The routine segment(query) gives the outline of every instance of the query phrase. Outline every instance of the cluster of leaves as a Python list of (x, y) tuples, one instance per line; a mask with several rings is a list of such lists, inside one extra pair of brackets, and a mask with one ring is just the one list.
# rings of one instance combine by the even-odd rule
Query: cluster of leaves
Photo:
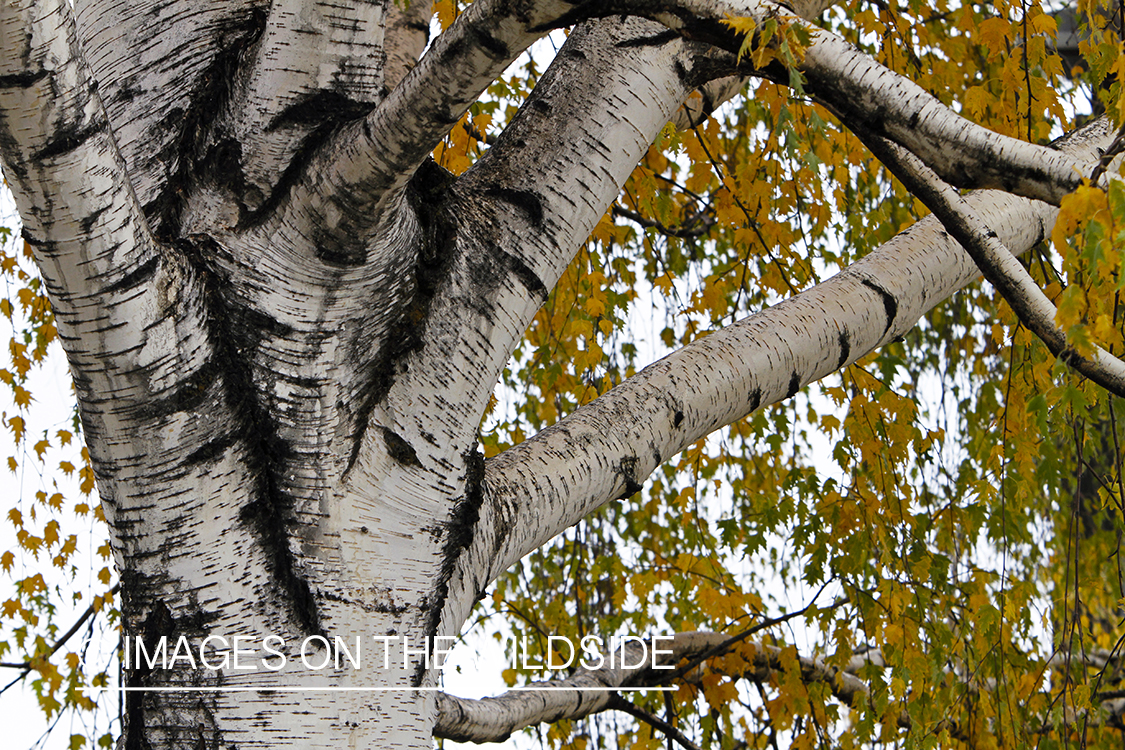
[[(0, 570), (10, 581), (9, 596), (0, 603), (0, 661), (13, 675), (0, 689), (0, 693), (27, 678), (46, 717), (56, 719), (68, 710), (93, 713), (97, 702), (83, 688), (107, 686), (110, 675), (103, 669), (89, 670), (86, 657), (93, 629), (115, 621), (109, 544), (105, 541), (104, 516), (93, 495), (94, 477), (87, 450), (78, 444), (79, 424), (73, 408), (63, 424), (51, 424), (46, 409), (39, 409), (32, 388), (53, 350), (57, 337), (53, 314), (39, 279), (30, 269), (31, 251), (24, 243), (15, 243), (10, 227), (0, 229), (0, 274), (7, 288), (0, 309), (10, 328), (7, 366), (0, 369), (0, 379), (8, 389), (12, 411), (0, 413), (0, 424), (8, 431), (11, 452), (5, 463), (10, 476), (3, 515), (11, 527), (12, 547), (0, 551)], [(106, 748), (112, 744), (112, 735), (96, 722), (87, 722), (88, 731), (71, 736), (70, 748), (79, 748), (90, 742)], [(73, 626), (76, 621), (89, 624), (84, 639)], [(96, 552), (84, 556), (82, 549), (96, 546)]]

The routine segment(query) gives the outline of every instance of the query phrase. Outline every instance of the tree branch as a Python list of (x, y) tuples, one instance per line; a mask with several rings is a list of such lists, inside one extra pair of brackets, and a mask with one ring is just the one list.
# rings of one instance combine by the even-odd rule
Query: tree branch
[(607, 709), (626, 713), (651, 726), (669, 737), (686, 750), (700, 750), (699, 746), (694, 743), (677, 728), (654, 715), (636, 706), (619, 695), (614, 694)]
[[(590, 232), (618, 195), (621, 186), (692, 85), (693, 47), (646, 19), (592, 21), (575, 28), (523, 107), (486, 155), (454, 184), (441, 206), (430, 213), (445, 225), (453, 246), (449, 282), (434, 301), (427, 325), (427, 340), (398, 379), (387, 401), (409, 440), (430, 438), (444, 445), (471, 446), (476, 438), (480, 415), (510, 353)], [(496, 533), (495, 518), (486, 514), (475, 525), (471, 547), (462, 554), (449, 596), (463, 618), (485, 584)], [(393, 406), (426, 400), (441, 392), (446, 415), (442, 424), (422, 426), (412, 410)]]
[[(662, 0), (658, 2), (616, 0), (608, 5), (604, 12), (630, 12), (657, 20), (685, 36), (712, 44), (737, 55), (745, 40), (725, 23), (732, 17), (754, 18), (760, 28), (770, 19), (802, 26), (811, 39), (798, 68), (808, 81), (803, 88), (844, 120), (858, 124), (901, 145), (919, 157), (949, 183), (962, 188), (997, 189), (1056, 204), (1076, 187), (1092, 169), (1053, 149), (1002, 136), (962, 118), (915, 83), (881, 65), (839, 37), (788, 15), (784, 6), (765, 0)], [(789, 84), (789, 71), (776, 61), (765, 69), (752, 72)]]
[(1072, 347), (1064, 331), (1055, 324), (1057, 310), (1025, 269), (999, 239), (976, 215), (956, 190), (943, 182), (919, 159), (898, 145), (859, 129), (853, 128), (871, 150), (938, 218), (949, 232), (959, 241), (980, 269), (986, 279), (992, 283), (1016, 313), (1022, 323), (1044, 342), (1053, 355), (1083, 375), (1116, 395), (1125, 397), (1125, 362), (1095, 345), (1092, 358), (1082, 356)]
[[(503, 535), (494, 542), (490, 581), (526, 554), (607, 502), (633, 494), (653, 469), (695, 441), (761, 407), (788, 398), (804, 386), (848, 364), (908, 330), (928, 310), (979, 276), (977, 267), (934, 217), (922, 220), (839, 275), (784, 302), (685, 346), (536, 436), (486, 462), (484, 514)], [(993, 192), (978, 192), (965, 199), (1012, 250), (1023, 253), (1044, 238), (1057, 212), (1048, 206)], [(1113, 137), (1105, 123), (1097, 121), (1059, 147), (1080, 158), (1088, 158)]]
[[(328, 228), (338, 237), (367, 237), (379, 220), (386, 220), (385, 207), (396, 198), (418, 168), (483, 91), (530, 45), (575, 14), (575, 6), (563, 0), (541, 0), (527, 4), (514, 4), (504, 0), (484, 0), (473, 4), (445, 31), (381, 104), (361, 121), (341, 131), (305, 171), (307, 178), (290, 194), (290, 210), (321, 215), (329, 212), (340, 219)], [(342, 213), (339, 206), (351, 207)]]
[[(495, 697), (473, 700), (438, 693), (438, 715), (434, 736), (464, 742), (497, 742), (506, 740), (513, 732), (536, 724), (579, 719), (607, 710), (623, 710), (636, 715), (612, 688), (668, 686), (680, 678), (682, 670), (666, 669), (683, 661), (724, 655), (740, 645), (749, 658), (745, 669), (729, 677), (766, 682), (771, 673), (787, 669), (790, 658), (794, 658), (804, 683), (826, 683), (837, 700), (853, 708), (862, 708), (869, 702), (870, 689), (866, 683), (854, 675), (831, 666), (815, 657), (786, 657), (782, 647), (761, 643), (743, 644), (723, 633), (703, 632), (685, 632), (656, 644), (662, 652), (658, 661), (646, 644), (642, 659), (640, 644), (626, 644), (624, 662), (641, 664), (635, 668), (580, 669), (568, 678), (539, 682)], [(695, 745), (672, 726), (658, 721), (655, 725), (687, 749)], [(901, 728), (910, 728), (910, 718), (903, 712), (897, 722)], [(656, 719), (646, 715), (643, 720)]]

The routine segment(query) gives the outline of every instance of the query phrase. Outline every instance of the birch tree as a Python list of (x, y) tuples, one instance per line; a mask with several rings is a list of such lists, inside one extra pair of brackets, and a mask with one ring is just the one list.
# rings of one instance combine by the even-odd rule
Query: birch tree
[[(0, 375), (25, 408), (30, 365), (57, 336), (70, 362), (85, 447), (84, 491), (96, 490), (121, 588), (91, 606), (118, 606), (124, 645), (121, 748), (430, 747), (436, 737), (491, 743), (546, 721), (545, 742), (578, 747), (614, 741), (576, 721), (612, 713), (628, 718), (623, 743), (746, 746), (916, 742), (928, 746), (1119, 742), (1122, 455), (1114, 399), (1125, 394), (1120, 296), (1125, 193), (1117, 180), (1120, 44), (1110, 12), (1085, 5), (1084, 70), (1062, 70), (1051, 17), (1035, 3), (989, 5), (673, 0), (419, 2), (287, 0), (5, 0), (0, 6), (0, 155), (39, 277), (22, 276), (12, 255), (0, 267), (25, 289), (1, 311), (29, 326)], [(533, 658), (554, 658), (547, 637), (642, 633), (622, 653), (665, 649), (658, 659), (556, 673), (547, 690), (472, 700), (446, 694), (429, 644), (455, 639), (480, 612), (503, 613), (532, 634)], [(84, 674), (59, 634), (30, 636), (48, 586), (27, 574), (3, 610), (26, 623), (15, 649), (51, 701), (88, 708)], [(23, 556), (66, 568), (75, 548), (52, 513), (91, 512), (86, 500), (46, 494), (11, 512)], [(280, 669), (139, 661), (135, 652), (273, 635)], [(645, 368), (625, 324), (640, 287), (675, 314), (655, 337), (674, 352)], [(358, 638), (385, 643), (391, 656), (323, 670), (300, 667), (298, 646)], [(812, 430), (834, 441), (832, 473), (812, 466)], [(1092, 94), (1111, 115), (1076, 128), (1072, 116)], [(544, 70), (527, 50), (556, 30), (559, 48)], [(74, 436), (65, 430), (34, 444), (40, 460)], [(786, 624), (800, 618), (822, 637), (797, 644)], [(4, 417), (16, 441), (32, 441), (22, 412)], [(672, 686), (666, 695), (605, 689)], [(506, 671), (510, 686), (537, 678)]]

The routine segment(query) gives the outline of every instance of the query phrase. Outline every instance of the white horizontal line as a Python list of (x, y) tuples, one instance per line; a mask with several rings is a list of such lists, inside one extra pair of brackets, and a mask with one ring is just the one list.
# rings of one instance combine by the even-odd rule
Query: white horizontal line
[[(304, 687), (281, 686), (275, 687), (246, 687), (228, 686), (206, 687), (190, 686), (192, 687), (86, 687), (81, 689), (97, 693), (106, 692), (281, 692), (289, 693), (294, 692), (444, 692), (446, 688), (434, 687), (342, 687), (338, 686)], [(580, 687), (526, 686), (509, 688), (510, 692), (538, 692), (561, 691), (610, 692), (668, 691), (676, 691), (677, 687)]]

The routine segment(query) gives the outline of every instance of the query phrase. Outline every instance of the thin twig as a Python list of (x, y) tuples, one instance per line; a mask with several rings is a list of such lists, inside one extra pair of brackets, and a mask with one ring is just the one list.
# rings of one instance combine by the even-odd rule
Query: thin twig
[[(95, 614), (103, 606), (93, 601), (77, 621), (59, 638), (48, 652), (41, 657), (35, 658), (50, 658), (81, 628), (83, 624)], [(31, 660), (17, 663), (0, 662), (0, 668), (17, 669), (25, 670), (25, 674), (16, 679), (21, 679), (32, 669)], [(116, 595), (121, 583), (117, 583), (108, 591), (108, 595)]]
[(675, 727), (656, 716), (638, 707), (618, 694), (614, 694), (607, 708), (624, 712), (662, 732), (669, 738), (673, 740), (686, 750), (700, 750), (699, 746), (694, 743)]

